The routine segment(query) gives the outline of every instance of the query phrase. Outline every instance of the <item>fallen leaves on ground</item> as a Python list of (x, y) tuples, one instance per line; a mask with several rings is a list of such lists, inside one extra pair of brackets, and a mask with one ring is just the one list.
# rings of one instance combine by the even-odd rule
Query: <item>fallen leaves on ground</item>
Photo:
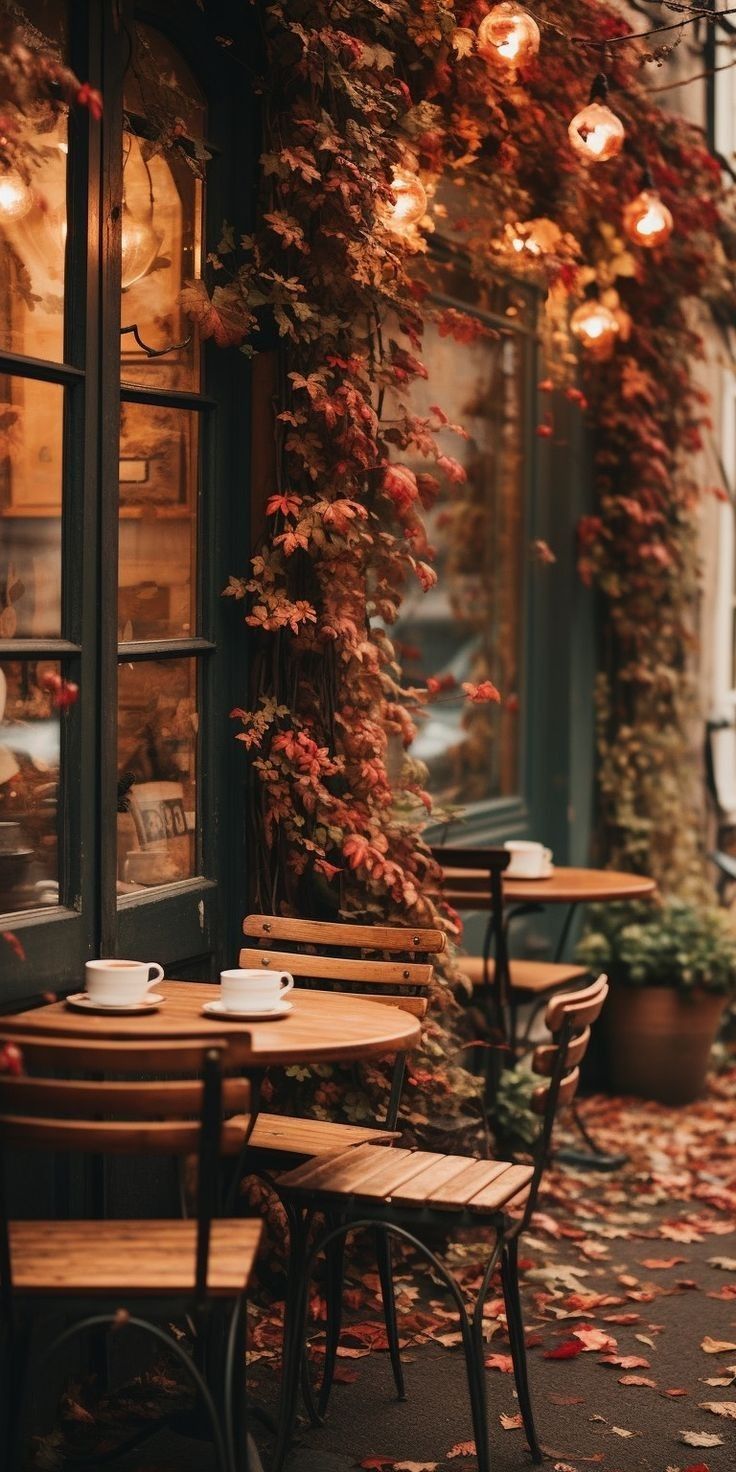
[(722, 1438), (715, 1434), (706, 1432), (684, 1431), (679, 1431), (679, 1440), (688, 1445), (699, 1447), (713, 1447), (724, 1444)]
[(708, 1354), (718, 1354), (728, 1352), (736, 1351), (736, 1343), (716, 1340), (710, 1336), (706, 1336), (701, 1342), (701, 1349)]

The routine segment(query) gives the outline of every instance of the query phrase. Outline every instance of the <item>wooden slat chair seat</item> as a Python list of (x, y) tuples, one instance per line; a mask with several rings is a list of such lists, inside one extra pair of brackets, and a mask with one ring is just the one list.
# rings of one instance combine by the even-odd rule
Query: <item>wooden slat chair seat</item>
[[(113, 1293), (161, 1297), (171, 1294), (193, 1297), (195, 1289), (197, 1224), (189, 1220), (14, 1222), (10, 1225), (10, 1246), (15, 1294), (108, 1297)], [(206, 1288), (209, 1296), (232, 1297), (244, 1292), (252, 1272), (261, 1234), (261, 1222), (254, 1219), (213, 1221)]]
[[(120, 1309), (126, 1309), (133, 1324), (167, 1345), (194, 1383), (208, 1411), (219, 1469), (233, 1472), (230, 1444), (237, 1449), (237, 1468), (246, 1468), (243, 1371), (245, 1325), (244, 1296), (262, 1231), (259, 1220), (218, 1219), (221, 1157), (243, 1152), (249, 1119), (250, 1085), (245, 1078), (227, 1075), (227, 1043), (214, 1039), (162, 1043), (102, 1043), (14, 1036), (25, 1070), (20, 1076), (0, 1076), (0, 1340), (8, 1357), (2, 1381), (8, 1391), (2, 1466), (21, 1466), (20, 1433), (25, 1334), (19, 1334), (20, 1322), (43, 1303), (55, 1305), (72, 1297), (89, 1301), (95, 1323), (118, 1324)], [(195, 1220), (12, 1221), (2, 1191), (7, 1150), (79, 1153), (83, 1155), (148, 1155), (197, 1158), (197, 1214)], [(193, 1361), (170, 1332), (129, 1310), (139, 1300), (165, 1301), (203, 1324), (210, 1297), (229, 1300), (229, 1330), (236, 1345), (225, 1399), (214, 1398)], [(58, 1337), (51, 1350), (91, 1324), (90, 1317), (70, 1324)]]
[[(587, 968), (571, 963), (558, 963), (511, 958), (508, 963), (509, 973), (509, 984), (512, 992), (519, 1002), (536, 998), (582, 981), (588, 977)], [(474, 988), (493, 983), (495, 979), (495, 962), (491, 957), (486, 964), (482, 956), (468, 956), (462, 955), (457, 958), (458, 967), (471, 981)]]
[[(603, 975), (587, 987), (555, 996), (548, 1004), (545, 1019), (553, 1040), (536, 1048), (531, 1064), (541, 1080), (533, 1095), (533, 1107), (542, 1120), (533, 1166), (500, 1160), (486, 1160), (408, 1149), (362, 1144), (333, 1156), (304, 1162), (279, 1177), (278, 1185), (300, 1230), (294, 1229), (285, 1339), (288, 1348), (283, 1377), (282, 1427), (271, 1472), (279, 1472), (289, 1444), (305, 1340), (311, 1269), (318, 1251), (357, 1227), (377, 1229), (407, 1238), (450, 1287), (460, 1314), (479, 1472), (490, 1472), (487, 1417), (483, 1384), (483, 1306), (497, 1262), (500, 1266), (515, 1379), (528, 1444), (535, 1463), (542, 1462), (529, 1393), (523, 1323), (518, 1278), (518, 1239), (532, 1217), (549, 1148), (556, 1112), (571, 1103), (579, 1084), (579, 1067), (609, 988)], [(496, 1233), (494, 1246), (471, 1316), (465, 1308), (459, 1284), (435, 1256), (430, 1244), (448, 1224), (452, 1228), (486, 1225)], [(309, 1232), (315, 1213), (323, 1215), (330, 1226), (317, 1243), (309, 1243)]]

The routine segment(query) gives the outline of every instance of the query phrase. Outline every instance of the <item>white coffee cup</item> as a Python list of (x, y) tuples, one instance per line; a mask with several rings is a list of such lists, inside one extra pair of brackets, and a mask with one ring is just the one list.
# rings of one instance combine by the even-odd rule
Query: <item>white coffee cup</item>
[(528, 840), (510, 840), (503, 845), (512, 856), (504, 875), (510, 878), (541, 878), (548, 875), (552, 868), (552, 851), (539, 842)]
[(100, 959), (87, 962), (85, 966), (86, 991), (91, 1000), (100, 1005), (118, 1006), (133, 1005), (144, 1000), (151, 986), (163, 979), (164, 973), (163, 967), (159, 964), (117, 959)]
[(220, 972), (221, 1000), (224, 1009), (228, 1011), (257, 1012), (274, 1010), (294, 985), (293, 975), (286, 972), (272, 972), (265, 969), (250, 969), (234, 968)]

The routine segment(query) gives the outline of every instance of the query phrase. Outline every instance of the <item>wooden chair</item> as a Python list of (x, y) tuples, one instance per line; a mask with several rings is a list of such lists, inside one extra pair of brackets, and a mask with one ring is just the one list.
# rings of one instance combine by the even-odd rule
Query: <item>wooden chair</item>
[[(479, 1472), (490, 1472), (484, 1373), (483, 1308), (495, 1267), (500, 1266), (515, 1379), (528, 1444), (535, 1463), (542, 1462), (529, 1391), (518, 1273), (518, 1239), (533, 1216), (557, 1110), (572, 1101), (579, 1081), (579, 1065), (589, 1042), (590, 1028), (601, 1012), (609, 988), (603, 975), (586, 988), (552, 998), (545, 1017), (554, 1041), (536, 1049), (532, 1066), (543, 1080), (534, 1091), (533, 1106), (542, 1120), (533, 1166), (412, 1150), (364, 1145), (336, 1156), (305, 1162), (280, 1178), (279, 1186), (299, 1222), (292, 1250), (286, 1319), (280, 1435), (271, 1472), (280, 1472), (291, 1439), (300, 1369), (304, 1353), (310, 1275), (316, 1254), (353, 1230), (376, 1227), (411, 1244), (442, 1278), (457, 1306), (464, 1348)], [(428, 1244), (439, 1232), (491, 1226), (496, 1238), (472, 1312), (468, 1313), (459, 1284)], [(307, 1232), (316, 1212), (330, 1216), (333, 1224), (310, 1248)], [(320, 1421), (312, 1405), (313, 1421)]]
[[(590, 975), (586, 968), (572, 963), (532, 961), (508, 958), (508, 918), (504, 911), (503, 874), (510, 861), (510, 853), (503, 847), (456, 848), (434, 847), (431, 853), (443, 871), (443, 896), (457, 908), (470, 909), (482, 899), (482, 906), (490, 912), (481, 956), (460, 956), (458, 963), (478, 992), (493, 1026), (499, 1028), (515, 1055), (517, 1044), (517, 1013), (520, 1005), (532, 1004), (536, 1012), (553, 993), (582, 982)], [(476, 871), (473, 882), (486, 879), (475, 891), (468, 888), (468, 870)]]
[[(243, 1150), (243, 1128), (230, 1117), (247, 1117), (251, 1092), (247, 1079), (227, 1076), (227, 1044), (218, 1040), (145, 1043), (81, 1042), (14, 1036), (26, 1072), (21, 1076), (0, 1075), (0, 1182), (8, 1150), (80, 1153), (89, 1156), (151, 1154), (172, 1158), (195, 1155), (198, 1163), (196, 1220), (11, 1221), (3, 1192), (0, 1204), (0, 1318), (6, 1350), (7, 1468), (20, 1466), (21, 1408), (27, 1371), (29, 1328), (40, 1303), (78, 1316), (56, 1339), (47, 1354), (65, 1345), (72, 1335), (121, 1325), (121, 1316), (175, 1356), (201, 1396), (211, 1427), (218, 1467), (224, 1472), (245, 1468), (247, 1455), (244, 1407), (245, 1292), (262, 1230), (258, 1220), (216, 1220), (222, 1157), (235, 1157)], [(228, 1354), (224, 1382), (214, 1394), (203, 1361), (205, 1322), (215, 1302), (228, 1313)], [(153, 1310), (169, 1319), (176, 1303), (190, 1312), (200, 1331), (194, 1359), (188, 1355), (173, 1335), (146, 1316)], [(129, 1315), (129, 1304), (142, 1304), (142, 1311)], [(77, 1315), (81, 1300), (86, 1316)]]
[[(429, 958), (442, 953), (447, 942), (442, 930), (314, 921), (252, 913), (243, 923), (244, 934), (252, 943), (241, 950), (239, 964), (246, 968), (268, 968), (293, 974), (296, 985), (353, 991), (382, 1004), (397, 1006), (423, 1019), (434, 971)], [(365, 1145), (390, 1144), (397, 1136), (397, 1123), (407, 1058), (402, 1052), (394, 1060), (390, 1095), (385, 1120), (372, 1126), (357, 1126), (336, 1122), (259, 1113), (249, 1143), (248, 1164), (272, 1186), (275, 1173), (294, 1157), (322, 1157)], [(403, 1399), (404, 1390), (396, 1324), (390, 1244), (384, 1233), (377, 1233), (376, 1246), (392, 1368), (399, 1397)], [(345, 1241), (339, 1240), (328, 1257), (326, 1289), (329, 1346), (336, 1349), (340, 1331)], [(334, 1354), (326, 1355), (326, 1373), (320, 1393), (320, 1404), (327, 1404), (334, 1368)]]

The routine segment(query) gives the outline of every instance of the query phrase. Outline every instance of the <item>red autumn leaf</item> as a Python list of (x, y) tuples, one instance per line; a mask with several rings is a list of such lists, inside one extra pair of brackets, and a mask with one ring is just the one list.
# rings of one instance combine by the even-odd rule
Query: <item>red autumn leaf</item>
[(510, 1354), (492, 1353), (485, 1361), (486, 1368), (496, 1369), (504, 1373), (513, 1373), (513, 1361)]
[(587, 1325), (581, 1325), (573, 1331), (574, 1338), (579, 1339), (585, 1351), (597, 1351), (614, 1352), (617, 1347), (617, 1340), (600, 1329)]
[(467, 682), (462, 682), (462, 689), (469, 700), (475, 703), (492, 702), (500, 702), (501, 698), (500, 692), (489, 679), (478, 684)]
[(567, 1359), (574, 1358), (583, 1351), (583, 1345), (581, 1341), (577, 1339), (572, 1339), (562, 1343), (552, 1350), (545, 1352), (544, 1358), (549, 1359)]
[(466, 1441), (457, 1444), (445, 1454), (448, 1460), (460, 1457), (476, 1456), (476, 1452), (475, 1441)]
[(500, 1413), (499, 1419), (504, 1430), (517, 1429), (521, 1429), (523, 1425), (521, 1412), (512, 1414), (504, 1413)]
[(650, 1362), (643, 1357), (635, 1355), (630, 1355), (618, 1356), (610, 1354), (602, 1355), (597, 1363), (614, 1366), (627, 1370), (631, 1370), (641, 1368), (650, 1368)]
[(684, 1257), (672, 1257), (663, 1259), (652, 1258), (641, 1261), (640, 1265), (649, 1270), (664, 1270), (672, 1268), (687, 1261)]

